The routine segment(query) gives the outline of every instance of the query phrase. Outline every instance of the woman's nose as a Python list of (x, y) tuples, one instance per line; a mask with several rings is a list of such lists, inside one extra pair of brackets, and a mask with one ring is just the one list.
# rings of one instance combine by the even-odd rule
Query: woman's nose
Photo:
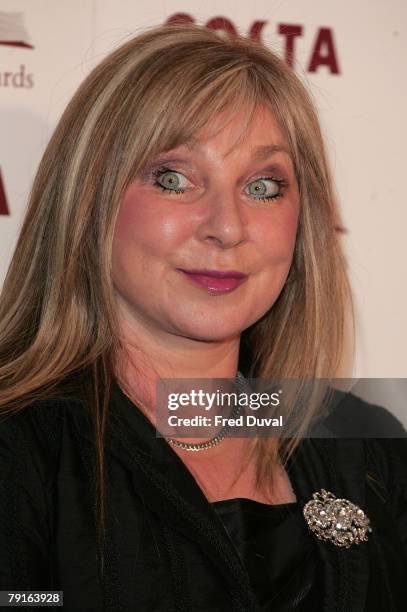
[(229, 248), (237, 245), (241, 242), (245, 240), (247, 228), (247, 221), (243, 203), (236, 193), (231, 191), (227, 193), (223, 190), (222, 192), (213, 193), (208, 195), (203, 204), (206, 208), (206, 213), (199, 226), (199, 232), (201, 239), (208, 240), (216, 243), (223, 248)]

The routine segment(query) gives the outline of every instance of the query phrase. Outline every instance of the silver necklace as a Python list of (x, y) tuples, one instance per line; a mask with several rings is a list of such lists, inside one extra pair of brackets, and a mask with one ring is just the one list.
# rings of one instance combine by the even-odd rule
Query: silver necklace
[[(182, 442), (169, 437), (165, 439), (173, 446), (188, 451), (196, 452), (212, 448), (220, 444), (227, 435), (231, 427), (228, 423), (223, 426), (215, 437), (207, 441), (199, 443), (192, 443)], [(239, 390), (239, 392), (247, 389), (247, 383), (242, 373), (238, 370), (236, 378), (236, 384)], [(240, 413), (240, 406), (238, 402), (231, 414), (230, 419), (234, 419), (238, 417)]]

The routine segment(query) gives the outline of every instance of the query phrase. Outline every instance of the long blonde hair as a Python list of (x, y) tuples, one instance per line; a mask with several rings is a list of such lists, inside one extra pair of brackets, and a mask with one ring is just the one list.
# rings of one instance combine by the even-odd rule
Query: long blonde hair
[[(247, 114), (247, 126), (260, 105), (266, 105), (277, 118), (290, 149), (300, 193), (301, 210), (293, 263), (286, 283), (271, 310), (242, 335), (242, 353), (250, 357), (244, 373), (249, 377), (270, 378), (334, 377), (343, 350), (345, 313), (351, 299), (343, 255), (335, 227), (339, 217), (318, 119), (310, 96), (295, 73), (277, 56), (261, 44), (242, 37), (225, 38), (202, 27), (189, 25), (157, 27), (137, 36), (113, 52), (87, 76), (66, 109), (45, 152), (36, 175), (25, 219), (0, 297), (0, 406), (3, 414), (17, 412), (29, 403), (82, 387), (93, 416), (98, 477), (97, 497), (100, 532), (104, 524), (104, 432), (106, 428), (110, 387), (123, 348), (119, 339), (111, 271), (112, 238), (117, 214), (124, 191), (148, 160), (159, 152), (180, 145), (221, 113), (232, 115), (243, 107)], [(277, 455), (287, 458), (299, 440), (260, 440), (256, 471), (259, 483), (270, 480)]]

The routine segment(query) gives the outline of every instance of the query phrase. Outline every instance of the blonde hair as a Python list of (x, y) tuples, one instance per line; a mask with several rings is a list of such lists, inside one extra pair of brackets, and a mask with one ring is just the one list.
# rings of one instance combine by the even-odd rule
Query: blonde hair
[[(269, 312), (242, 334), (242, 354), (251, 357), (244, 373), (249, 377), (302, 379), (335, 376), (343, 349), (345, 313), (351, 297), (343, 257), (335, 226), (339, 217), (318, 119), (310, 96), (295, 73), (277, 56), (261, 44), (242, 37), (224, 37), (197, 25), (156, 27), (136, 37), (113, 52), (87, 76), (66, 109), (45, 152), (36, 175), (25, 219), (0, 297), (0, 405), (3, 413), (17, 412), (26, 405), (77, 386), (85, 389), (93, 416), (98, 473), (98, 513), (101, 532), (104, 524), (103, 479), (103, 441), (107, 418), (110, 387), (123, 348), (119, 339), (111, 272), (111, 248), (116, 217), (124, 191), (148, 160), (159, 152), (180, 145), (222, 112), (230, 116), (243, 107), (247, 113), (246, 129), (259, 106), (267, 106), (277, 118), (290, 150), (299, 187), (301, 209), (294, 258), (287, 282)], [(299, 440), (280, 440), (260, 439), (257, 461), (258, 484), (271, 481), (277, 455), (286, 459), (295, 448)]]

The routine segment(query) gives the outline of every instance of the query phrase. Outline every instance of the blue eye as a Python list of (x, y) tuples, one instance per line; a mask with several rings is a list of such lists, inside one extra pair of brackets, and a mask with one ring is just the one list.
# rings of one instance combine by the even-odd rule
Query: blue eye
[(154, 185), (161, 188), (164, 191), (179, 193), (183, 193), (187, 184), (187, 180), (185, 176), (181, 173), (167, 168), (161, 168), (153, 172), (155, 179)]
[(280, 188), (285, 184), (283, 180), (278, 179), (266, 178), (260, 178), (249, 183), (246, 189), (246, 193), (256, 199), (261, 200), (268, 200), (275, 199), (282, 196), (283, 194)]

